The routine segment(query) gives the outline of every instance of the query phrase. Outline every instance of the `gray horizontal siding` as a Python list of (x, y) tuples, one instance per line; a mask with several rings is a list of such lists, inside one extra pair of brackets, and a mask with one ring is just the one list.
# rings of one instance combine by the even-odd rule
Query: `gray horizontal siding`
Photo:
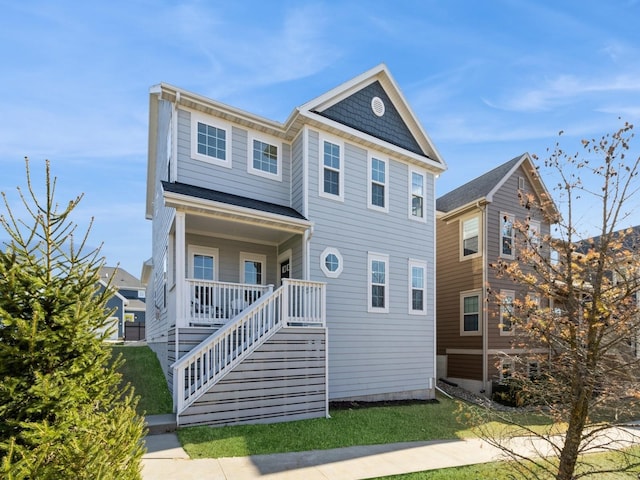
[(227, 154), (231, 156), (232, 169), (191, 158), (191, 113), (183, 110), (178, 110), (178, 176), (177, 181), (191, 185), (212, 189), (232, 194), (248, 196), (252, 198), (281, 205), (290, 206), (290, 187), (291, 149), (290, 145), (279, 143), (282, 153), (282, 181), (266, 178), (248, 173), (247, 168), (250, 153), (248, 146), (250, 131), (234, 126), (231, 129), (231, 140), (228, 144), (228, 150)]
[(276, 334), (209, 390), (180, 415), (179, 423), (183, 426), (204, 425), (223, 425), (278, 422), (326, 416), (326, 341), (324, 329), (285, 328)]
[[(425, 207), (429, 216), (426, 223), (413, 221), (408, 218), (409, 190), (409, 165), (381, 155), (387, 162), (389, 201), (388, 213), (368, 209), (368, 151), (350, 143), (345, 144), (345, 186), (344, 203), (319, 196), (319, 134), (311, 130), (308, 144), (309, 166), (309, 218), (315, 223), (310, 250), (311, 280), (327, 281), (327, 319), (329, 339), (329, 388), (331, 400), (365, 397), (405, 398), (413, 392), (420, 392), (422, 398), (435, 376), (434, 353), (434, 280), (433, 175), (426, 175)], [(388, 289), (389, 313), (369, 313), (367, 309), (368, 269), (368, 251), (389, 255)], [(427, 314), (409, 315), (409, 258), (427, 263)], [(339, 278), (327, 278), (320, 269), (320, 255), (326, 247), (338, 248), (344, 260), (344, 268)]]

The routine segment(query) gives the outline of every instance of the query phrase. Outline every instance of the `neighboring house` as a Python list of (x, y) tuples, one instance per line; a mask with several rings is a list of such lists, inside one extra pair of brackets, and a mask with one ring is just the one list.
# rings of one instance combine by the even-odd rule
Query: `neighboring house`
[[(501, 258), (509, 260), (517, 259), (517, 244), (513, 227), (515, 221), (524, 222), (529, 216), (531, 229), (542, 235), (550, 233), (550, 225), (540, 213), (526, 208), (519, 202), (519, 192), (532, 195), (539, 201), (544, 199), (550, 210), (545, 218), (555, 218), (556, 209), (529, 155), (523, 154), (437, 199), (437, 335), (438, 375), (473, 391), (490, 394), (493, 382), (499, 382), (513, 367), (513, 363), (503, 354), (516, 355), (525, 351), (512, 346), (514, 331), (507, 313), (508, 305), (501, 306), (493, 299), (488, 299), (488, 288), (507, 299), (521, 298), (534, 293), (525, 291), (508, 278), (497, 278), (490, 265)], [(528, 368), (536, 369), (537, 365), (531, 363)], [(539, 299), (542, 306), (547, 299)]]
[(105, 287), (111, 280), (111, 287), (117, 291), (107, 302), (107, 308), (113, 311), (112, 315), (115, 328), (111, 340), (140, 340), (144, 339), (146, 309), (145, 300), (146, 296), (145, 286), (135, 277), (120, 267), (111, 267), (103, 266), (100, 271), (101, 283)]
[(435, 213), (434, 182), (446, 166), (384, 65), (380, 65), (293, 110), (283, 124), (166, 84), (151, 88), (146, 216), (153, 221), (153, 258), (145, 266), (143, 277), (148, 283), (147, 342), (159, 357), (172, 391), (179, 425), (273, 422), (326, 415), (329, 400), (431, 399), (435, 393)]

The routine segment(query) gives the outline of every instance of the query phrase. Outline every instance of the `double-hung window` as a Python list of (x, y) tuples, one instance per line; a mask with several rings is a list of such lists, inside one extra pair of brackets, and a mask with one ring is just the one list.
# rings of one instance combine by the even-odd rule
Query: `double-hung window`
[(386, 212), (388, 212), (388, 192), (387, 183), (388, 185), (387, 161), (374, 157), (370, 157), (369, 162), (369, 186), (368, 190), (369, 202), (369, 208)]
[(422, 221), (426, 221), (425, 210), (425, 174), (411, 169), (409, 177), (409, 218), (412, 219)]
[(529, 220), (528, 225), (528, 229), (529, 245), (533, 248), (538, 248), (541, 243), (541, 239), (540, 222), (535, 220)]
[(500, 295), (501, 302), (500, 303), (500, 335), (513, 335), (513, 312), (515, 292), (510, 290), (501, 290)]
[(326, 139), (321, 139), (320, 144), (320, 171), (319, 194), (324, 197), (337, 199), (342, 201), (344, 197), (344, 171), (343, 146), (336, 141), (330, 141)]
[(409, 310), (409, 314), (422, 314), (426, 312), (426, 263), (418, 260), (409, 260), (409, 283), (410, 281)]
[(277, 180), (281, 180), (282, 176), (282, 163), (280, 143), (273, 139), (253, 136), (250, 140), (249, 149), (250, 157), (248, 163), (248, 172), (257, 175)]
[(389, 256), (370, 252), (368, 255), (368, 275), (369, 279), (368, 286), (368, 312), (379, 312), (383, 313), (388, 312), (389, 308), (388, 301), (388, 272)]
[(515, 218), (513, 215), (506, 213), (501, 213), (500, 216), (501, 227), (500, 232), (500, 256), (504, 258), (514, 258), (514, 251), (515, 247), (514, 240), (514, 224)]
[(192, 157), (196, 159), (231, 168), (230, 152), (228, 150), (231, 128), (223, 122), (213, 117), (211, 117), (195, 112), (191, 112), (191, 145)]
[(460, 335), (465, 336), (480, 335), (482, 326), (482, 315), (481, 294), (481, 290), (473, 290), (475, 291), (462, 292), (460, 296), (460, 309), (461, 313), (460, 328)]
[(461, 258), (468, 258), (480, 255), (480, 214), (465, 218), (461, 222)]

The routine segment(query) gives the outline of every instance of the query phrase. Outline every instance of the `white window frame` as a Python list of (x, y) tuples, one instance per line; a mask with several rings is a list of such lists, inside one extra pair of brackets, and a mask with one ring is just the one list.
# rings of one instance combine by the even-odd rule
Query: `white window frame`
[(262, 265), (261, 267), (262, 277), (260, 285), (266, 285), (267, 267), (267, 255), (245, 252), (240, 252), (239, 267), (239, 283), (245, 284), (245, 261), (260, 263)]
[[(368, 156), (368, 180), (367, 184), (368, 200), (368, 208), (372, 210), (388, 213), (389, 209), (389, 161), (380, 155), (370, 153)], [(373, 176), (373, 163), (374, 159), (384, 164), (385, 173), (384, 182), (374, 181)], [(384, 206), (373, 205), (373, 186), (374, 184), (382, 186), (384, 189)]]
[[(412, 220), (422, 222), (426, 222), (426, 189), (427, 181), (426, 183), (427, 176), (426, 171), (418, 169), (413, 168), (409, 168), (408, 185), (408, 218)], [(420, 175), (422, 178), (422, 216), (418, 216), (413, 214), (413, 174)]]
[[(499, 226), (500, 230), (500, 234), (499, 255), (501, 258), (514, 259), (515, 257), (516, 244), (515, 241), (515, 215), (505, 212), (500, 212)], [(503, 223), (505, 218), (511, 221), (511, 254), (505, 254), (503, 250), (504, 241), (505, 237), (503, 234)]]
[[(480, 213), (478, 212), (466, 216), (460, 219), (459, 225), (460, 252), (459, 250), (460, 260), (465, 260), (475, 258), (482, 256), (483, 242), (483, 236), (482, 217)], [(477, 219), (478, 227), (478, 250), (476, 253), (465, 255), (464, 252), (464, 224), (468, 221), (473, 219)]]
[(511, 298), (511, 304), (513, 309), (513, 304), (515, 300), (515, 291), (504, 289), (500, 289), (500, 299), (499, 326), (500, 336), (514, 336), (515, 325), (511, 319), (510, 329), (505, 331), (504, 326), (503, 319), (506, 314), (506, 308), (504, 300), (507, 296)]
[[(528, 234), (531, 245), (536, 245), (534, 246), (539, 247), (542, 241), (541, 226), (541, 221), (529, 219), (528, 223), (529, 225), (529, 229), (527, 233)], [(536, 233), (536, 236), (532, 235), (532, 231)]]
[[(418, 315), (425, 314), (427, 310), (427, 262), (413, 259), (409, 259), (408, 264), (408, 313), (411, 314)], [(423, 284), (422, 289), (422, 309), (413, 309), (413, 268), (418, 268), (422, 269), (422, 280)]]
[(188, 259), (188, 272), (189, 278), (194, 279), (194, 256), (197, 255), (210, 256), (214, 258), (214, 276), (213, 281), (217, 281), (219, 278), (219, 249), (215, 248), (195, 245), (188, 245), (187, 251)]
[[(372, 252), (368, 252), (367, 285), (368, 288), (367, 301), (368, 312), (373, 313), (388, 313), (389, 309), (389, 256), (390, 255)], [(384, 283), (376, 283), (375, 285), (382, 286), (384, 287), (384, 307), (372, 307), (372, 288), (374, 285), (372, 281), (372, 262), (377, 261), (384, 263), (385, 267)]]
[[(325, 276), (332, 278), (338, 278), (342, 272), (344, 266), (344, 262), (343, 258), (338, 249), (332, 247), (328, 247), (323, 250), (320, 256), (320, 267)], [(326, 265), (326, 257), (331, 254), (335, 255), (338, 261), (338, 267), (335, 271), (331, 271)]]
[[(330, 199), (343, 202), (344, 200), (344, 190), (345, 180), (344, 169), (345, 146), (343, 142), (334, 137), (322, 135), (319, 140), (319, 175), (318, 180), (319, 196)], [(340, 165), (338, 170), (329, 167), (325, 167), (324, 162), (324, 148), (325, 142), (327, 142), (338, 146), (340, 151), (339, 156)], [(337, 171), (339, 175), (339, 191), (338, 195), (330, 193), (324, 191), (324, 174), (325, 168), (333, 171)]]
[[(481, 336), (482, 332), (484, 319), (483, 316), (483, 305), (482, 288), (460, 292), (460, 336)], [(469, 297), (478, 297), (478, 326), (477, 330), (464, 331), (464, 318), (465, 314), (464, 307), (464, 299)]]
[[(248, 147), (247, 172), (251, 174), (278, 181), (282, 181), (282, 143), (273, 137), (257, 134), (254, 132), (249, 136), (248, 143)], [(277, 148), (276, 165), (277, 170), (275, 174), (254, 167), (254, 141), (258, 141)]]
[[(198, 112), (190, 111), (191, 117), (191, 158), (227, 168), (232, 168), (231, 150), (232, 138), (232, 129), (231, 125), (214, 117), (208, 116)], [(197, 126), (199, 122), (225, 131), (225, 160), (199, 153), (197, 148), (198, 144), (198, 131)]]

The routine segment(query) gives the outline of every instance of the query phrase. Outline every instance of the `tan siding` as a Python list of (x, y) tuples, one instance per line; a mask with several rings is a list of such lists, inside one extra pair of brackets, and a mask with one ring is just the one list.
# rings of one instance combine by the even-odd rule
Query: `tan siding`
[(459, 223), (457, 219), (449, 223), (439, 220), (437, 226), (437, 347), (439, 355), (444, 355), (447, 348), (459, 348), (476, 349), (482, 347), (482, 336), (460, 336), (460, 292), (482, 288), (482, 257), (461, 261), (459, 257)]
[[(533, 192), (533, 187), (529, 182), (524, 171), (521, 167), (511, 176), (495, 194), (492, 203), (487, 206), (487, 216), (488, 260), (489, 264), (498, 261), (500, 253), (500, 223), (501, 213), (509, 213), (515, 216), (516, 221), (523, 221), (529, 216), (540, 222), (543, 235), (550, 232), (550, 226), (544, 220), (540, 213), (521, 206), (518, 197), (518, 177), (525, 178), (525, 191)], [(489, 321), (488, 325), (489, 343), (489, 349), (509, 349), (515, 340), (514, 336), (500, 335), (499, 322), (500, 324), (499, 306), (490, 299), (489, 304)], [(516, 284), (508, 278), (497, 278), (494, 269), (488, 268), (488, 280), (490, 288), (496, 292), (503, 290), (515, 290), (517, 298), (522, 298), (529, 293), (529, 289)], [(515, 254), (517, 254), (518, 243), (516, 239), (516, 247)]]

